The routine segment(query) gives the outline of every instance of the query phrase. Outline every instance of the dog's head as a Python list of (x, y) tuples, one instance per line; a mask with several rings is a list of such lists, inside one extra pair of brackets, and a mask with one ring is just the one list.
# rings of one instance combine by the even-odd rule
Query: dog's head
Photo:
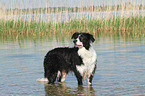
[(72, 39), (74, 39), (74, 41), (73, 41), (75, 46), (80, 48), (83, 47), (85, 47), (88, 51), (91, 45), (91, 42), (92, 44), (95, 40), (91, 34), (87, 33), (81, 33), (77, 32), (72, 35)]

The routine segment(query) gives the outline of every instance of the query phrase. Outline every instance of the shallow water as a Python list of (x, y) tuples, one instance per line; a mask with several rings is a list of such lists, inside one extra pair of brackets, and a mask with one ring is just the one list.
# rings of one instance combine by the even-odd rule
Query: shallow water
[(98, 55), (98, 63), (96, 72), (94, 77), (92, 86), (87, 86), (86, 79), (83, 86), (78, 86), (75, 76), (71, 73), (67, 75), (65, 83), (61, 84), (57, 83), (53, 85), (49, 85), (41, 83), (36, 82), (36, 79), (43, 78), (43, 60), (45, 55), (47, 51), (55, 47), (62, 46), (73, 46), (72, 41), (66, 38), (64, 41), (46, 40), (39, 40), (35, 41), (31, 40), (25, 40), (20, 42), (18, 41), (6, 41), (0, 42), (0, 95), (3, 96), (42, 96), (47, 95), (45, 96), (56, 95), (54, 96), (61, 95), (89, 95), (95, 96), (93, 95), (100, 96), (117, 96), (128, 95), (132, 96), (145, 95), (145, 44), (144, 40), (133, 40), (129, 39), (127, 40), (119, 38), (115, 39), (107, 38), (100, 38), (94, 44), (94, 48)]

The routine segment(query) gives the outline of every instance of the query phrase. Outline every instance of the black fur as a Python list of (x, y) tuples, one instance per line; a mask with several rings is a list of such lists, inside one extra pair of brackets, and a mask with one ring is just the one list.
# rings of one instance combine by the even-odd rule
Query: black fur
[[(80, 65), (82, 64), (82, 60), (80, 56), (79, 57), (77, 53), (78, 49), (77, 47), (71, 48), (66, 47), (64, 48), (56, 48), (48, 52), (45, 57), (44, 62), (44, 68), (45, 72), (44, 75), (47, 79), (48, 77), (49, 83), (54, 83), (56, 79), (58, 71), (63, 72), (61, 71), (68, 73), (69, 71), (73, 71), (78, 79), (80, 81), (77, 83), (82, 84), (82, 77), (76, 69), (76, 65)], [(61, 78), (61, 77), (60, 75), (59, 82)]]
[[(76, 76), (78, 81), (78, 85), (82, 85), (83, 84), (82, 81), (83, 78), (79, 72), (76, 67), (76, 65), (82, 65), (83, 63), (83, 58), (81, 58), (78, 54), (78, 52), (79, 48), (77, 47), (70, 48), (68, 47), (59, 47), (61, 48), (56, 48), (48, 52), (45, 57), (44, 62), (44, 77), (48, 79), (49, 83), (50, 84), (54, 83), (56, 80), (58, 74), (58, 70), (61, 74), (58, 78), (58, 82), (61, 82), (61, 78), (62, 78), (64, 72), (66, 74), (71, 71), (74, 72), (75, 76)], [(76, 42), (75, 38), (76, 40), (79, 36), (80, 41), (83, 43), (83, 47), (85, 47), (87, 51), (88, 49), (89, 51), (90, 45), (91, 47), (90, 43), (95, 41), (95, 40), (91, 34), (87, 33), (79, 33), (77, 32), (73, 34), (72, 39), (74, 39), (74, 45)], [(90, 84), (92, 81), (93, 75), (95, 72), (96, 66), (96, 64), (93, 72), (91, 76), (90, 77)]]

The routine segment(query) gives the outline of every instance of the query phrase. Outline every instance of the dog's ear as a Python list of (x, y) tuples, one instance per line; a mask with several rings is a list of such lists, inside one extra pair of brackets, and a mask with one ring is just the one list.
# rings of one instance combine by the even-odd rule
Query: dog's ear
[(95, 41), (94, 37), (92, 37), (94, 36), (90, 34), (90, 39), (93, 43)]
[(72, 39), (76, 39), (80, 33), (79, 32), (75, 32), (72, 36)]
[(95, 41), (94, 37), (92, 37), (94, 36), (88, 33), (86, 33), (88, 37), (89, 40), (93, 42), (92, 43)]

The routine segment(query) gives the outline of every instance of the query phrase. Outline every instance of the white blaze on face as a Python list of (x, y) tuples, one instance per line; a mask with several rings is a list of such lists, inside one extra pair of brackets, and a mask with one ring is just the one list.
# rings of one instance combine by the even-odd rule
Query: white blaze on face
[(76, 45), (81, 46), (83, 46), (83, 44), (80, 40), (79, 37), (75, 40), (77, 40)]
[(80, 34), (76, 40), (75, 38), (76, 41), (75, 46), (78, 47), (83, 47), (83, 42), (81, 42), (79, 38), (81, 36)]

